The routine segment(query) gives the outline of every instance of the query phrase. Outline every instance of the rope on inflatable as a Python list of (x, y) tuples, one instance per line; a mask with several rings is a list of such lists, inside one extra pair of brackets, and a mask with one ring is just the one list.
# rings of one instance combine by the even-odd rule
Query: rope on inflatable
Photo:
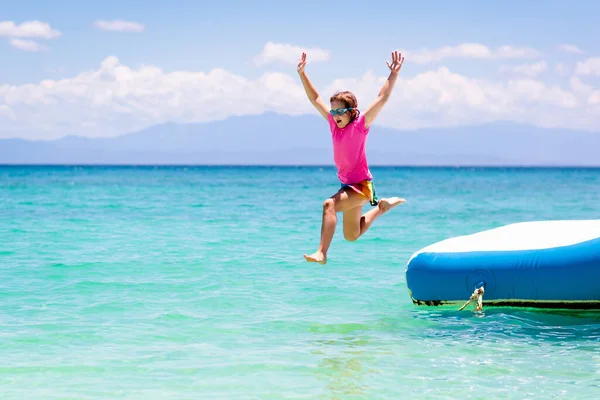
[(475, 308), (475, 311), (481, 311), (482, 309), (482, 303), (484, 291), (484, 287), (483, 285), (476, 288), (475, 289), (473, 293), (470, 297), (468, 301), (458, 310), (461, 311), (469, 304), (476, 299), (477, 303), (477, 304)]

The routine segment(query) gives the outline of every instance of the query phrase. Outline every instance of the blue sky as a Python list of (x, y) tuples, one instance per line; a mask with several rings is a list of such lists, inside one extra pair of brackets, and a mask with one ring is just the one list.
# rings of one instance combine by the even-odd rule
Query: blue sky
[[(89, 3), (72, 1), (31, 1), (24, 3), (6, 0), (2, 3), (0, 38), (0, 137), (50, 138), (72, 133), (90, 136), (114, 135), (169, 120), (180, 122), (199, 122), (240, 114), (273, 111), (293, 114), (312, 113), (301, 90), (293, 62), (285, 54), (285, 46), (322, 50), (329, 55), (319, 62), (309, 50), (307, 72), (324, 96), (338, 88), (351, 88), (364, 104), (372, 100), (387, 73), (386, 61), (394, 49), (406, 50), (406, 59), (395, 94), (378, 123), (408, 129), (435, 126), (477, 123), (503, 119), (542, 125), (600, 130), (600, 49), (597, 17), (600, 13), (600, 2), (589, 1), (417, 2), (376, 2), (369, 8), (364, 1), (327, 2), (319, 1), (289, 2), (106, 1)], [(48, 24), (55, 37), (24, 36), (17, 26), (30, 20)], [(126, 21), (142, 26), (138, 31), (101, 30), (94, 22), (99, 21)], [(278, 47), (267, 63), (258, 64), (254, 61), (269, 42)], [(225, 74), (204, 78), (197, 74), (223, 69)], [(108, 58), (104, 72), (113, 80), (94, 74)], [(142, 66), (159, 67), (160, 72), (141, 73)], [(63, 81), (59, 84), (40, 86), (42, 80)], [(231, 83), (242, 78), (239, 95)], [(116, 72), (119, 66), (127, 69), (126, 78)], [(130, 79), (127, 87), (118, 79)], [(248, 105), (260, 96), (259, 104)], [(78, 78), (82, 72), (93, 75)], [(559, 46), (569, 45), (566, 51)]]

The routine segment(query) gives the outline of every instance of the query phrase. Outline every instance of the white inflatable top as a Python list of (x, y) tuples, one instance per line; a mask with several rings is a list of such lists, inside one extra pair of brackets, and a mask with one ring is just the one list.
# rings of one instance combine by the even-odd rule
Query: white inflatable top
[(562, 220), (536, 221), (516, 223), (467, 235), (450, 238), (430, 245), (414, 253), (410, 260), (420, 253), (429, 252), (437, 253), (460, 252), (491, 251), (509, 251), (539, 249), (545, 249), (572, 245), (595, 239), (600, 238), (600, 219), (596, 220)]

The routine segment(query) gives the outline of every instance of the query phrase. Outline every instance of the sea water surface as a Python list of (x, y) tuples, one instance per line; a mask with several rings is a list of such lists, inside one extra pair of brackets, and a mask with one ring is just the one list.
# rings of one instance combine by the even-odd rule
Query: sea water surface
[(323, 200), (339, 189), (333, 167), (150, 167), (0, 166), (0, 399), (447, 399), (600, 398), (600, 313), (486, 307), (481, 314), (468, 309), (417, 307), (410, 301), (404, 275), (407, 260), (415, 250), (442, 239), (515, 222), (545, 219), (600, 219), (600, 169), (372, 168), (379, 197), (399, 195), (408, 201), (377, 220), (369, 231), (356, 242), (344, 242), (340, 218), (326, 266), (305, 262), (302, 255), (318, 248)]

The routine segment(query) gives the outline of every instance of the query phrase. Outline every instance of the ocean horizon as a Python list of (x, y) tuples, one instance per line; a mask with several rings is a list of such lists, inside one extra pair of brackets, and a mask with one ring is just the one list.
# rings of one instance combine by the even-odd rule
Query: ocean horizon
[[(332, 164), (245, 164), (212, 164), (164, 163), (92, 163), (88, 164), (82, 163), (0, 163), (0, 167), (86, 167), (97, 167), (101, 168), (122, 167), (142, 168), (155, 167), (173, 167), (178, 168), (182, 167), (203, 168), (326, 168), (335, 171), (335, 166)], [(483, 169), (513, 169), (517, 170), (546, 169), (600, 169), (600, 165), (555, 165), (551, 164), (529, 165), (516, 165), (511, 164), (503, 165), (492, 164), (488, 165), (482, 164), (459, 164), (455, 165), (435, 164), (428, 165), (418, 164), (370, 164), (368, 168), (383, 169), (460, 169), (464, 168)]]

